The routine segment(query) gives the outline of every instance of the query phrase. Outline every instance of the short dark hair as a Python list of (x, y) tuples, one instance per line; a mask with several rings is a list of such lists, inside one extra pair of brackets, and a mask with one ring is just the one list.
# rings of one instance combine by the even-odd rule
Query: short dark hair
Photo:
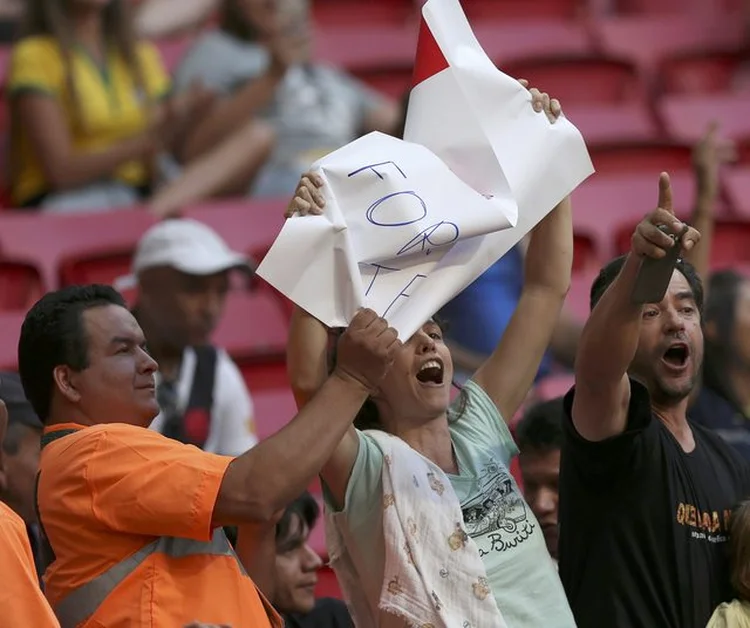
[[(612, 260), (602, 268), (592, 285), (590, 293), (590, 308), (592, 311), (605, 292), (618, 276), (624, 265), (627, 255), (623, 255)], [(683, 259), (679, 259), (676, 264), (676, 268), (686, 279), (693, 295), (698, 310), (702, 315), (704, 300), (704, 293), (702, 281), (693, 265)]]
[(320, 509), (318, 504), (314, 497), (307, 490), (286, 508), (281, 518), (276, 526), (275, 537), (277, 545), (282, 544), (289, 540), (290, 533), (294, 528), (294, 523), (297, 520), (306, 525), (308, 529), (312, 529), (317, 521), (320, 514)]
[(8, 424), (2, 444), (2, 449), (4, 453), (10, 456), (14, 456), (19, 452), (22, 442), (27, 435), (33, 433), (41, 436), (41, 430), (22, 423), (14, 422)]
[(563, 427), (562, 423), (564, 410), (562, 396), (553, 399), (535, 404), (526, 412), (516, 428), (516, 440), (520, 452), (533, 451), (550, 451), (562, 449), (563, 440)]
[(112, 305), (127, 307), (123, 298), (112, 286), (98, 285), (70, 286), (44, 295), (28, 312), (22, 325), (18, 349), (19, 371), (25, 394), (39, 418), (46, 423), (49, 416), (53, 385), (53, 370), (60, 365), (66, 365), (79, 372), (88, 366), (88, 345), (82, 321), (82, 313), (90, 308)]

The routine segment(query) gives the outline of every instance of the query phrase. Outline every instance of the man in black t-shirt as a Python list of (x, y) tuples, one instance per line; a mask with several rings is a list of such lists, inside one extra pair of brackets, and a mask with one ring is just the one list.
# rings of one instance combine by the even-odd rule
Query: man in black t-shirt
[(692, 266), (679, 260), (662, 301), (643, 305), (634, 303), (633, 290), (644, 258), (661, 258), (675, 245), (689, 251), (701, 236), (692, 228), (679, 238), (683, 226), (673, 215), (668, 176), (662, 174), (659, 187), (659, 207), (640, 223), (633, 237), (631, 253), (604, 268), (592, 287), (592, 312), (581, 337), (576, 364), (576, 387), (566, 395), (565, 440), (561, 458), (559, 555), (560, 574), (579, 628), (704, 628), (715, 606), (732, 597), (726, 549), (728, 523), (731, 507), (748, 493), (750, 474), (744, 460), (715, 434), (686, 420), (688, 398), (696, 383), (703, 356), (701, 317), (703, 292), (700, 280)]

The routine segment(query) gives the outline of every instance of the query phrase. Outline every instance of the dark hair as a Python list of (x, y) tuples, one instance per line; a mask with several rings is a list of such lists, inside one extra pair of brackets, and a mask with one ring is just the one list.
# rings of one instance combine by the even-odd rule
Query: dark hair
[(535, 451), (548, 451), (561, 449), (563, 441), (563, 427), (562, 423), (564, 410), (562, 397), (558, 397), (551, 400), (538, 403), (531, 407), (524, 415), (516, 427), (516, 441), (519, 449), (522, 453), (530, 450)]
[(253, 42), (257, 41), (259, 37), (259, 33), (255, 26), (248, 21), (239, 6), (238, 0), (224, 0), (221, 11), (221, 16), (220, 29), (226, 33), (238, 39), (249, 42)]
[(307, 491), (306, 491), (289, 505), (284, 512), (276, 527), (275, 537), (277, 545), (283, 544), (288, 541), (295, 522), (297, 520), (306, 525), (309, 531), (313, 528), (320, 514), (320, 509), (318, 504), (314, 497)]
[[(623, 255), (612, 260), (602, 268), (592, 285), (590, 293), (590, 308), (592, 311), (603, 295), (619, 274), (628, 256)], [(692, 292), (697, 308), (702, 315), (703, 307), (704, 294), (702, 281), (695, 268), (688, 262), (680, 258), (676, 265), (676, 269), (685, 277)]]
[(740, 286), (749, 279), (732, 270), (724, 270), (713, 273), (709, 279), (708, 296), (705, 307), (704, 324), (711, 322), (715, 325), (716, 332), (715, 337), (706, 336), (704, 343), (705, 348), (703, 372), (704, 385), (718, 392), (734, 401), (734, 393), (727, 388), (728, 384), (726, 376), (727, 367), (734, 357), (733, 338), (735, 323), (736, 307)]
[(49, 417), (53, 386), (53, 370), (60, 365), (66, 365), (79, 372), (88, 366), (88, 345), (82, 321), (82, 313), (91, 308), (112, 305), (126, 307), (124, 299), (114, 288), (104, 285), (89, 285), (85, 286), (72, 286), (44, 295), (28, 312), (22, 325), (18, 349), (19, 371), (25, 394), (37, 415), (45, 423)]
[(40, 436), (41, 432), (39, 429), (23, 423), (15, 422), (10, 422), (7, 427), (4, 438), (2, 442), (2, 449), (5, 454), (12, 456), (17, 454), (23, 441), (27, 434), (34, 433)]

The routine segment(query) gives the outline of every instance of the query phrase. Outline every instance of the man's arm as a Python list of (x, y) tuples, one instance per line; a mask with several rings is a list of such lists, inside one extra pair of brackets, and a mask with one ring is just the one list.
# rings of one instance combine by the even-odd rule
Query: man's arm
[(518, 305), (495, 351), (475, 374), (474, 381), (481, 386), (496, 405), (501, 415), (508, 421), (513, 416), (528, 393), (554, 330), (569, 287), (573, 253), (572, 220), (570, 199), (566, 198), (534, 230), (525, 259), (525, 283)]
[(235, 525), (255, 521), (266, 522), (302, 492), (332, 456), (351, 427), (352, 422), (369, 394), (376, 389), (392, 363), (395, 352), (400, 345), (396, 331), (370, 310), (362, 310), (354, 319), (339, 341), (337, 366), (320, 389), (287, 426), (231, 462), (223, 479), (214, 510), (213, 526)]
[(671, 190), (668, 176), (664, 172), (659, 179), (659, 206), (639, 224), (633, 237), (631, 250), (618, 276), (606, 291), (591, 313), (582, 333), (575, 367), (576, 391), (572, 408), (573, 423), (580, 436), (589, 441), (600, 441), (624, 432), (627, 424), (627, 413), (630, 400), (630, 384), (626, 373), (638, 348), (643, 306), (633, 302), (632, 293), (642, 261), (645, 257), (661, 259), (673, 245), (690, 250), (701, 236), (691, 228), (678, 244), (658, 227), (666, 227), (670, 233), (679, 234), (684, 226), (675, 218), (672, 208)]

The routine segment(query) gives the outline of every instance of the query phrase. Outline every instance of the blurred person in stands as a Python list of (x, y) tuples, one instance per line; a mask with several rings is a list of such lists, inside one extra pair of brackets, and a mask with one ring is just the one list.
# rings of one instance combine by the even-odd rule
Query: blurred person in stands
[[(0, 501), (0, 561), (3, 577), (0, 589), (0, 625), (11, 627), (56, 628), (60, 626), (44, 596), (38, 582), (35, 565), (24, 522), (11, 508)], [(0, 399), (0, 442), (4, 441), (8, 417), (5, 405)], [(0, 448), (0, 490), (5, 490), (6, 478), (3, 452)]]
[(205, 224), (191, 219), (171, 219), (159, 223), (147, 231), (139, 242), (132, 264), (132, 276), (120, 279), (116, 285), (138, 285), (139, 291), (133, 313), (148, 340), (149, 353), (160, 364), (157, 376), (157, 397), (161, 411), (150, 426), (165, 435), (214, 453), (232, 456), (240, 455), (257, 443), (254, 426), (252, 401), (240, 371), (225, 350), (211, 344), (211, 337), (221, 319), (230, 285), (230, 273), (235, 270), (250, 271), (247, 257), (230, 249), (218, 234)]
[[(471, 625), (545, 628), (572, 627), (575, 623), (539, 524), (509, 471), (511, 458), (519, 452), (505, 421), (512, 418), (528, 393), (554, 329), (569, 287), (573, 250), (571, 204), (566, 198), (534, 229), (525, 262), (525, 286), (517, 308), (498, 346), (451, 405), (452, 357), (439, 324), (431, 318), (401, 347), (392, 369), (362, 407), (354, 428), (349, 429), (321, 473), (327, 509), (327, 538), (331, 562), (357, 625), (402, 626), (410, 622), (461, 625), (471, 617)], [(299, 406), (305, 408), (328, 373), (328, 329), (320, 322), (298, 307), (294, 313), (288, 348), (289, 377)], [(321, 178), (312, 173), (304, 178), (286, 215), (322, 212)], [(532, 88), (530, 98), (534, 111), (545, 112), (552, 124), (561, 113), (559, 102)]]
[[(63, 626), (105, 625), (111, 628), (179, 626), (195, 620), (238, 627), (281, 627), (281, 619), (256, 588), (273, 573), (274, 527), (283, 509), (308, 486), (340, 441), (371, 389), (377, 387), (392, 363), (398, 344), (397, 333), (368, 309), (357, 313), (349, 332), (340, 338), (340, 364), (308, 406), (281, 431), (236, 458), (215, 455), (175, 441), (146, 428), (159, 411), (154, 378), (158, 365), (146, 351), (144, 334), (119, 293), (109, 286), (74, 286), (45, 295), (31, 308), (22, 326), (19, 344), (19, 370), (26, 395), (44, 424), (37, 501), (40, 524), (54, 559), (45, 575), (46, 595)], [(220, 527), (238, 525), (238, 559)]]
[(163, 39), (195, 32), (204, 26), (219, 7), (221, 0), (138, 0), (135, 18), (137, 33), (145, 39)]
[(637, 277), (647, 261), (662, 259), (674, 245), (688, 252), (698, 241), (700, 234), (674, 217), (669, 176), (663, 173), (659, 179), (658, 205), (635, 229), (630, 253), (607, 264), (591, 288), (591, 313), (583, 331), (576, 361), (575, 386), (565, 398), (565, 439), (561, 458), (559, 563), (561, 576), (579, 628), (610, 626), (658, 626), (666, 628), (703, 628), (717, 605), (732, 598), (726, 547), (730, 509), (750, 492), (750, 468), (740, 455), (711, 431), (687, 420), (688, 401), (697, 383), (703, 357), (703, 286), (691, 264), (678, 260), (662, 301), (640, 305), (632, 299)]
[(221, 27), (202, 36), (188, 52), (176, 73), (176, 86), (181, 92), (198, 79), (220, 96), (186, 143), (188, 153), (205, 151), (228, 135), (252, 116), (258, 115), (272, 124), (277, 134), (276, 148), (255, 181), (252, 193), (262, 196), (285, 196), (293, 193), (300, 176), (315, 160), (372, 130), (392, 133), (398, 125), (398, 106), (345, 74), (314, 61), (311, 55), (311, 25), (309, 0), (223, 0)]
[(730, 602), (724, 602), (717, 607), (705, 628), (750, 628), (750, 501), (744, 500), (734, 508), (731, 517), (729, 546), (730, 550), (731, 570), (731, 581), (737, 597)]
[(285, 622), (285, 628), (353, 628), (353, 624), (346, 606), (342, 601), (331, 598), (315, 599), (315, 589), (318, 579), (317, 572), (322, 566), (322, 560), (309, 544), (310, 533), (316, 524), (320, 514), (318, 503), (312, 495), (306, 491), (286, 509), (276, 527), (276, 580), (273, 601), (274, 607), (283, 615)]
[(695, 203), (691, 217), (691, 224), (702, 236), (700, 242), (689, 251), (685, 252), (684, 258), (692, 264), (700, 277), (708, 277), (710, 269), (711, 249), (713, 237), (715, 217), (720, 191), (720, 175), (722, 167), (736, 160), (738, 151), (735, 143), (721, 138), (719, 123), (711, 122), (700, 141), (695, 144), (692, 152), (693, 174), (695, 186)]
[(273, 133), (266, 125), (254, 123), (250, 117), (234, 127), (232, 138), (199, 155), (193, 155), (183, 173), (170, 181), (158, 171), (164, 152), (182, 156), (182, 145), (211, 103), (211, 96), (197, 85), (178, 96), (170, 95), (170, 83), (156, 48), (134, 38), (127, 0), (29, 0), (23, 37), (13, 48), (7, 88), (10, 94), (11, 130), (11, 173), (12, 201), (18, 206), (58, 212), (95, 211), (143, 203), (158, 215), (173, 215), (187, 202), (245, 188), (273, 146)]
[(557, 560), (558, 552), (558, 515), (560, 460), (563, 437), (563, 408), (562, 397), (535, 404), (528, 410), (516, 427), (516, 440), (519, 451), (519, 464), (522, 476), (524, 496), (542, 529), (548, 550), (553, 559)]
[(750, 463), (750, 279), (733, 270), (723, 270), (715, 273), (710, 277), (704, 318), (705, 352), (702, 387), (689, 413), (692, 420), (716, 432), (737, 450)]
[(37, 519), (35, 504), (35, 483), (38, 470), (40, 451), (40, 441), (43, 426), (24, 394), (18, 373), (2, 372), (0, 376), (0, 399), (4, 402), (8, 415), (8, 425), (5, 437), (1, 442), (4, 461), (5, 485), (0, 492), (0, 499), (13, 509), (25, 522), (37, 574), (40, 580), (46, 566)]

